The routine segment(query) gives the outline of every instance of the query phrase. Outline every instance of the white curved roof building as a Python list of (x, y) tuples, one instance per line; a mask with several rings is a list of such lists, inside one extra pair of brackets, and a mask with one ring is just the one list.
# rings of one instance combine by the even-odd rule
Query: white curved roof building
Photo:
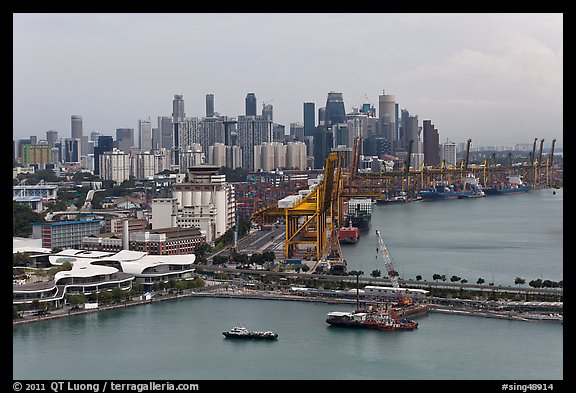
[[(36, 299), (43, 302), (54, 302), (58, 305), (67, 293), (79, 293), (88, 294), (105, 290), (110, 290), (117, 287), (126, 290), (130, 289), (134, 280), (148, 286), (156, 282), (163, 282), (191, 278), (194, 270), (193, 264), (195, 260), (195, 254), (179, 255), (150, 255), (144, 252), (124, 250), (117, 253), (71, 249), (67, 249), (57, 253), (48, 255), (48, 259), (51, 265), (59, 266), (66, 262), (70, 262), (72, 266), (71, 270), (60, 271), (55, 274), (53, 281), (20, 285), (13, 285), (13, 304), (30, 303)], [(43, 251), (36, 247), (35, 252)]]

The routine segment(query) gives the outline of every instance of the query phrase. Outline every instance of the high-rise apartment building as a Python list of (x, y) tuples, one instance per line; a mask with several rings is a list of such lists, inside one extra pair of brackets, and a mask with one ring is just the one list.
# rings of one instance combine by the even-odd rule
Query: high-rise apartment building
[(254, 93), (248, 93), (245, 99), (245, 115), (248, 116), (256, 116), (257, 114), (257, 102), (256, 97)]
[(448, 142), (448, 141), (443, 144), (442, 145), (441, 154), (441, 158), (446, 161), (446, 165), (454, 167), (456, 166), (456, 144), (453, 142)]
[(243, 168), (250, 172), (254, 170), (254, 146), (261, 144), (264, 142), (273, 142), (273, 122), (261, 116), (238, 116), (237, 122), (238, 144), (241, 147), (243, 156), (242, 157)]
[(130, 155), (120, 150), (115, 149), (112, 151), (104, 152), (100, 157), (99, 167), (100, 173), (100, 177), (104, 180), (111, 180), (118, 184), (130, 178)]

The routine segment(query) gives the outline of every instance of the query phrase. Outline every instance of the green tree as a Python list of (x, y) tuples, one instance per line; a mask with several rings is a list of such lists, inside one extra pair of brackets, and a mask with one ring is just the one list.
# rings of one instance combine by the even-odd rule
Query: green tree
[(97, 299), (99, 303), (104, 305), (109, 304), (112, 299), (112, 293), (106, 290), (101, 290), (97, 295)]
[(461, 278), (456, 275), (452, 275), (454, 276), (451, 276), (450, 281), (452, 282), (456, 282), (461, 280)]
[(111, 294), (111, 298), (114, 303), (118, 303), (122, 302), (123, 299), (124, 301), (125, 296), (125, 292), (120, 288), (118, 287), (116, 287), (112, 289)]
[(310, 269), (311, 268), (307, 265), (303, 264), (301, 269), (304, 273), (309, 271)]
[(13, 266), (18, 266), (29, 267), (32, 261), (30, 257), (26, 254), (21, 252), (18, 252), (13, 254)]
[(272, 251), (264, 251), (266, 252), (262, 253), (263, 261), (266, 262), (272, 262), (274, 261), (276, 256), (274, 252)]
[(72, 305), (73, 306), (78, 306), (87, 302), (87, 297), (83, 294), (68, 294), (66, 297), (68, 303)]
[(417, 281), (419, 281), (423, 279), (421, 275), (417, 275), (416, 278)]
[(519, 286), (525, 284), (526, 280), (520, 277), (516, 277), (515, 281), (514, 282), (515, 284)]
[(484, 283), (486, 281), (482, 278), (478, 278), (477, 282), (475, 283), (479, 285), (480, 285)]
[(370, 274), (373, 278), (376, 278), (381, 276), (381, 271), (377, 269), (373, 270)]
[(220, 255), (217, 255), (212, 258), (212, 263), (216, 265), (220, 265), (224, 264), (228, 262), (228, 258), (224, 256)]
[(440, 278), (441, 279), (442, 276), (439, 274), (433, 274), (433, 280), (437, 282)]
[(32, 227), (34, 222), (45, 222), (43, 215), (35, 212), (28, 206), (13, 202), (13, 212), (12, 216), (13, 220), (13, 237), (22, 237), (29, 238), (32, 234)]

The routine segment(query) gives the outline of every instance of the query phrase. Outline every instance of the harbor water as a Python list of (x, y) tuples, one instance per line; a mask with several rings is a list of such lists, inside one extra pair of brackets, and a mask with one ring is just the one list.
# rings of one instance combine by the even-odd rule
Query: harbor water
[[(563, 380), (563, 324), (551, 322), (529, 322), (437, 313), (417, 318), (420, 327), (413, 331), (386, 332), (332, 327), (325, 322), (328, 311), (352, 311), (352, 306), (295, 301), (192, 297), (14, 326), (13, 331), (13, 379), (85, 380), (369, 380)], [(474, 282), (480, 277), (497, 284), (514, 285), (514, 278), (562, 280), (562, 190), (541, 190), (525, 194), (439, 202), (423, 202), (374, 207), (370, 231), (363, 234), (358, 245), (344, 247), (349, 269), (362, 269), (368, 274), (374, 269), (384, 270), (380, 259), (375, 258), (377, 243), (374, 230), (379, 228), (401, 275), (410, 278), (420, 275), (429, 280), (434, 273), (460, 276)], [(222, 332), (242, 323), (250, 330), (272, 330), (279, 335), (278, 341), (250, 341), (225, 339)]]

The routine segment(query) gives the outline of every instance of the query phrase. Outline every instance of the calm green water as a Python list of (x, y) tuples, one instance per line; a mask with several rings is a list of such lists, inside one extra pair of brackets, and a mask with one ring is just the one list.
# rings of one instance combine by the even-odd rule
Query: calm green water
[[(331, 327), (325, 323), (325, 313), (336, 310), (349, 311), (349, 306), (286, 301), (203, 298), (189, 298), (28, 325), (14, 327), (13, 334), (14, 379), (23, 379), (309, 379), (563, 379), (563, 325), (551, 323), (535, 323), (433, 313), (418, 319), (420, 329), (403, 332), (382, 332)], [(220, 333), (238, 323), (243, 323), (252, 330), (272, 330), (280, 334), (277, 342), (230, 341)]]
[[(536, 323), (434, 313), (418, 319), (419, 330), (404, 332), (381, 332), (330, 327), (324, 320), (327, 312), (351, 310), (350, 306), (288, 301), (200, 298), (189, 298), (13, 327), (13, 379), (93, 379), (242, 380), (249, 379), (298, 380), (302, 379), (419, 380), (563, 380), (563, 325), (555, 323)], [(374, 206), (371, 231), (361, 238), (361, 244), (344, 248), (350, 269), (362, 268), (367, 274), (374, 269), (384, 270), (375, 257), (377, 241), (373, 229), (381, 231), (399, 272), (407, 278), (420, 274), (427, 280), (435, 273), (460, 276), (474, 282), (478, 278), (512, 285), (516, 277), (558, 280), (563, 278), (562, 257), (562, 191), (544, 190), (527, 194), (452, 201), (413, 203), (400, 206)], [(273, 330), (279, 334), (278, 342), (244, 342), (225, 340), (221, 332), (241, 322), (253, 330)]]
[(492, 196), (474, 199), (408, 203), (400, 205), (374, 205), (370, 231), (362, 232), (359, 244), (342, 246), (349, 270), (363, 270), (367, 276), (375, 269), (385, 272), (382, 257), (376, 259), (378, 242), (375, 230), (379, 230), (394, 261), (396, 269), (402, 277), (415, 279), (418, 274), (426, 280), (432, 280), (432, 274), (444, 274), (448, 278), (455, 275), (474, 283), (480, 278), (498, 285), (513, 285), (516, 277), (524, 278), (527, 282), (536, 279), (559, 281), (563, 279), (563, 189), (556, 190), (556, 196), (548, 189), (512, 195)]

